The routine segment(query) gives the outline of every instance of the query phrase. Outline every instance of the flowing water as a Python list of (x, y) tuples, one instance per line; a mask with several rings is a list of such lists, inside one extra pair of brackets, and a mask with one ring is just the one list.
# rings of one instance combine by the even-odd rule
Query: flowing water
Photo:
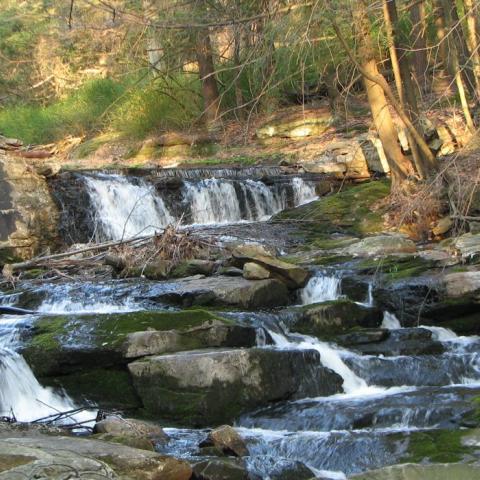
[[(416, 431), (437, 428), (460, 428), (464, 417), (471, 409), (471, 398), (480, 395), (480, 339), (476, 337), (459, 337), (452, 331), (439, 327), (424, 327), (443, 348), (443, 353), (423, 355), (369, 355), (309, 336), (296, 333), (291, 326), (291, 311), (271, 312), (240, 312), (222, 313), (240, 324), (252, 324), (258, 328), (258, 347), (279, 350), (316, 351), (319, 355), (318, 367), (328, 367), (343, 379), (343, 392), (329, 397), (306, 398), (273, 404), (244, 414), (236, 420), (236, 425), (250, 452), (247, 462), (250, 471), (267, 480), (278, 465), (303, 461), (316, 475), (338, 480), (351, 474), (397, 463), (404, 452), (406, 436)], [(177, 193), (176, 203), (182, 207), (174, 209), (166, 195), (141, 178), (132, 179), (118, 175), (85, 176), (89, 196), (94, 207), (98, 230), (107, 238), (123, 238), (152, 232), (183, 218), (190, 224), (211, 224), (265, 220), (282, 209), (308, 202), (315, 198), (315, 187), (300, 178), (289, 179), (288, 188), (267, 184), (258, 180), (188, 178)], [(164, 308), (155, 301), (159, 293), (171, 287), (165, 283), (119, 280), (107, 282), (68, 282), (30, 287), (13, 295), (0, 295), (0, 303), (34, 309), (39, 315), (125, 312)], [(76, 405), (65, 393), (42, 387), (18, 351), (22, 341), (22, 332), (30, 327), (37, 316), (28, 315), (19, 317), (0, 315), (0, 415), (13, 415), (21, 421), (35, 420), (55, 412), (74, 409)], [(344, 298), (341, 281), (349, 273), (330, 270), (317, 270), (299, 295), (300, 303), (304, 305)], [(157, 446), (159, 452), (194, 459), (199, 445), (207, 434), (204, 430), (169, 428), (170, 442)], [(394, 312), (385, 312), (381, 327), (393, 334), (405, 332)], [(365, 307), (374, 307), (374, 284), (370, 282), (364, 300), (357, 302)], [(93, 412), (87, 412), (77, 420), (89, 420)]]
[(157, 186), (140, 177), (126, 177), (119, 175), (98, 174), (84, 177), (88, 195), (95, 211), (95, 233), (102, 238), (119, 239), (151, 234), (162, 229), (170, 224), (197, 225), (214, 225), (267, 220), (273, 215), (289, 207), (298, 206), (316, 199), (315, 183), (295, 177), (288, 181), (266, 185), (263, 181), (248, 179), (244, 180), (217, 178), (185, 181), (174, 195), (171, 190)]

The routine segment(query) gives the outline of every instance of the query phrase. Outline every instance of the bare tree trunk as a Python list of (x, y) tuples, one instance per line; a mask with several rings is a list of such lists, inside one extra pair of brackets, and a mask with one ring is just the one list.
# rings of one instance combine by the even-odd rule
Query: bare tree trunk
[(400, 67), (399, 60), (395, 43), (395, 36), (392, 16), (390, 10), (389, 6), (390, 0), (382, 0), (383, 13), (384, 17), (388, 43), (390, 57), (396, 86), (398, 95), (401, 103), (404, 104), (404, 90), (402, 80), (402, 76), (400, 71)]
[[(155, 29), (147, 25), (145, 34), (146, 38), (146, 46), (149, 65), (152, 71), (154, 76), (157, 76), (162, 67), (162, 52), (160, 43), (157, 37), (157, 33)], [(144, 16), (146, 23), (153, 22), (158, 20), (158, 13), (157, 11), (158, 5), (154, 5), (151, 0), (143, 0), (142, 4)]]
[(199, 29), (196, 33), (196, 54), (199, 70), (200, 79), (202, 84), (202, 94), (204, 102), (204, 118), (208, 126), (212, 126), (216, 122), (220, 109), (220, 100), (214, 65), (212, 48), (209, 31), (206, 29)]
[(234, 26), (233, 37), (234, 46), (233, 53), (233, 60), (236, 68), (235, 73), (234, 83), (236, 106), (236, 113), (240, 118), (244, 118), (244, 108), (243, 110), (244, 99), (243, 94), (240, 83), (240, 76), (242, 67), (241, 60), (241, 41), (242, 37), (240, 28), (238, 26)]
[(480, 10), (480, 8), (474, 0), (463, 0), (467, 21), (467, 43), (472, 61), (475, 82), (477, 101), (480, 101), (480, 67), (479, 38), (478, 17)]
[[(383, 7), (386, 26), (389, 31), (390, 47), (390, 52), (394, 53), (397, 66), (394, 70), (401, 94), (400, 97), (401, 106), (420, 135), (424, 136), (419, 119), (419, 112), (415, 89), (411, 74), (411, 66), (408, 52), (410, 49), (406, 42), (399, 33), (400, 28), (396, 4), (396, 0), (383, 0)], [(411, 150), (416, 169), (421, 178), (426, 178), (437, 165), (431, 163), (432, 156), (425, 156), (411, 133), (407, 129), (407, 136)]]
[(427, 50), (426, 33), (427, 27), (426, 20), (425, 1), (421, 0), (413, 3), (410, 9), (411, 18), (413, 26), (412, 32), (414, 56), (415, 80), (421, 92), (426, 92), (431, 88), (427, 81), (427, 71), (428, 67)]
[(467, 126), (472, 133), (475, 129), (469, 106), (465, 87), (460, 66), (457, 47), (456, 43), (453, 39), (447, 38), (447, 34), (452, 27), (452, 18), (451, 14), (452, 5), (449, 0), (435, 0), (435, 10), (437, 29), (437, 37), (440, 43), (440, 47), (445, 49), (441, 55), (445, 54), (444, 62), (447, 69), (452, 77), (455, 81), (456, 86), (460, 99)]
[(459, 17), (457, 1), (443, 0), (444, 8), (447, 13), (447, 21), (453, 31), (453, 37), (457, 51), (457, 59), (460, 65), (460, 70), (466, 87), (472, 97), (476, 97), (475, 83), (472, 65), (469, 58), (470, 57), (467, 44)]
[(404, 156), (398, 143), (397, 131), (388, 107), (388, 103), (383, 88), (377, 83), (370, 79), (383, 77), (378, 70), (375, 58), (373, 44), (370, 34), (371, 25), (368, 18), (367, 7), (365, 0), (352, 0), (351, 3), (353, 11), (354, 23), (356, 30), (356, 34), (359, 44), (358, 52), (362, 69), (366, 75), (363, 75), (369, 103), (373, 118), (374, 123), (385, 152), (391, 171), (393, 187), (399, 185), (411, 174), (413, 169), (409, 160)]

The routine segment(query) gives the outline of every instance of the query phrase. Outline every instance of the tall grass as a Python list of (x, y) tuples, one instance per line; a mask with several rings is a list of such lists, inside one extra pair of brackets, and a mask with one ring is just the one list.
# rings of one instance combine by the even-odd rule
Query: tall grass
[(102, 114), (124, 91), (125, 86), (108, 79), (99, 79), (87, 82), (70, 96), (47, 106), (31, 105), (22, 105), (6, 108), (0, 112), (0, 133), (8, 136), (17, 137), (28, 143), (44, 143), (54, 141), (69, 135), (82, 135), (102, 127), (103, 123)]
[(83, 135), (92, 135), (101, 131), (115, 131), (131, 137), (141, 138), (160, 129), (184, 128), (200, 117), (201, 111), (198, 82), (193, 82), (184, 76), (175, 79), (151, 81), (143, 84), (135, 82), (131, 79), (121, 83), (110, 79), (99, 79), (88, 81), (69, 96), (47, 106), (35, 105), (19, 105), (3, 109), (0, 113), (0, 133), (7, 136), (19, 138), (27, 143), (46, 143), (56, 141), (68, 135), (78, 136)]

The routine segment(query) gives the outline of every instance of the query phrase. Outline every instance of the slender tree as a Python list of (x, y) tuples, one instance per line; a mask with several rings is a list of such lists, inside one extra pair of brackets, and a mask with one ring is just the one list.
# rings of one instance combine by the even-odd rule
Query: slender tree
[(374, 123), (385, 152), (391, 170), (392, 180), (392, 187), (397, 187), (412, 174), (412, 166), (410, 161), (403, 153), (398, 143), (397, 131), (392, 118), (385, 93), (380, 84), (373, 79), (378, 79), (386, 83), (385, 79), (378, 70), (373, 43), (370, 32), (371, 26), (368, 16), (367, 4), (365, 0), (352, 0), (351, 4), (356, 35), (358, 43), (358, 54), (369, 103)]
[(214, 126), (218, 117), (220, 109), (220, 99), (213, 58), (213, 51), (210, 36), (210, 31), (206, 28), (200, 28), (196, 30), (195, 41), (195, 49), (198, 65), (200, 78), (202, 86), (202, 94), (204, 102), (204, 118), (208, 127)]
[(480, 11), (479, 3), (474, 0), (463, 0), (464, 8), (467, 21), (467, 43), (473, 67), (473, 71), (475, 82), (477, 101), (480, 101), (480, 51), (478, 18)]
[(410, 11), (412, 26), (411, 36), (412, 38), (412, 47), (414, 54), (414, 63), (415, 79), (421, 93), (429, 90), (430, 85), (427, 79), (428, 62), (427, 53), (427, 47), (426, 34), (427, 30), (426, 13), (426, 5), (424, 0), (417, 0), (411, 4)]
[[(395, 0), (383, 0), (383, 9), (389, 42), (389, 48), (398, 91), (401, 105), (419, 134), (423, 136), (416, 94), (416, 89), (412, 77), (412, 69), (409, 54), (410, 47), (401, 32)], [(417, 172), (421, 178), (426, 178), (436, 166), (432, 155), (424, 155), (412, 134), (407, 129), (407, 136)]]

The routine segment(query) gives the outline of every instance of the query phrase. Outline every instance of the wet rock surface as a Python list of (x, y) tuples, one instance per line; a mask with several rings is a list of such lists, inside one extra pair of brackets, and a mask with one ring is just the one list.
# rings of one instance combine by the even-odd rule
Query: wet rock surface
[[(178, 422), (196, 425), (206, 425), (230, 421), (243, 411), (249, 408), (270, 402), (305, 396), (327, 395), (339, 392), (341, 388), (341, 378), (329, 369), (319, 366), (319, 354), (314, 351), (281, 351), (259, 348), (246, 350), (200, 351), (170, 355), (149, 357), (128, 365), (135, 387), (139, 394), (147, 411), (161, 418), (169, 418)], [(300, 371), (304, 373), (300, 376), (296, 373)]]

